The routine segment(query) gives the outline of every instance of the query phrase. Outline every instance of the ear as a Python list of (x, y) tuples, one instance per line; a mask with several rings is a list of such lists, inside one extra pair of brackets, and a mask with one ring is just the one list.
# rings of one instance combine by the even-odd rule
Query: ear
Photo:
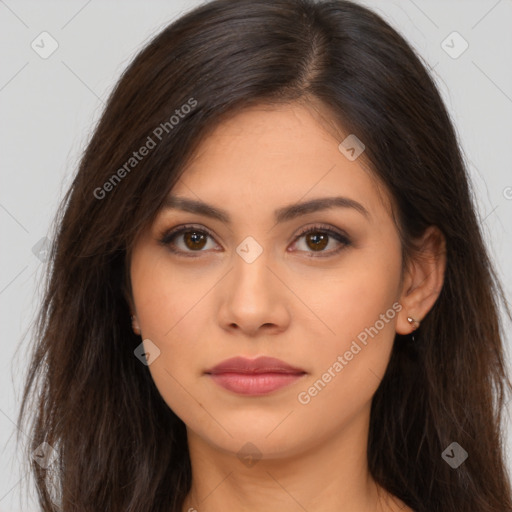
[[(401, 293), (400, 303), (403, 307), (398, 316), (396, 327), (396, 332), (403, 335), (411, 333), (417, 327), (433, 306), (440, 294), (443, 284), (446, 265), (446, 245), (445, 238), (441, 231), (436, 226), (430, 226), (416, 243), (417, 248), (412, 257), (405, 272)], [(416, 322), (412, 323), (407, 318), (413, 318)]]

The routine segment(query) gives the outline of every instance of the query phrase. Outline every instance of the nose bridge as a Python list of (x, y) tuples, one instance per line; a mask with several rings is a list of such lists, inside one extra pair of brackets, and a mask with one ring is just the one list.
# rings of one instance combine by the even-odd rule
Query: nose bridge
[(289, 318), (288, 309), (286, 305), (286, 294), (282, 285), (269, 269), (272, 265), (272, 250), (267, 250), (252, 237), (247, 237), (236, 247), (236, 251), (233, 255), (232, 269), (220, 298), (221, 305), (219, 321), (226, 327), (235, 325), (248, 333), (254, 333), (263, 325), (271, 325), (280, 331), (287, 325)]
[(269, 277), (271, 273), (267, 267), (270, 263), (270, 250), (262, 245), (253, 236), (247, 236), (236, 248), (236, 253), (233, 258), (233, 283), (235, 290), (249, 296), (253, 300), (259, 296), (262, 298), (269, 292)]

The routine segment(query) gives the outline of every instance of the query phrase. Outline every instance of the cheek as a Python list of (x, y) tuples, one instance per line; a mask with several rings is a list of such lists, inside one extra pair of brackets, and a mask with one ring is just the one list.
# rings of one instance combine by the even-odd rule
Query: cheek
[(131, 275), (133, 295), (135, 307), (143, 335), (151, 339), (154, 338), (162, 341), (171, 340), (176, 331), (181, 330), (190, 316), (198, 315), (196, 309), (215, 282), (215, 276), (200, 270), (183, 271), (177, 266), (172, 266), (165, 252), (152, 249), (146, 245), (134, 253), (131, 265)]
[(204, 334), (198, 318), (206, 313), (203, 309), (205, 301), (201, 301), (211, 286), (212, 277), (201, 279), (192, 279), (190, 274), (173, 271), (166, 258), (142, 247), (138, 252), (134, 252), (131, 265), (131, 277), (134, 302), (144, 341), (148, 339), (158, 348), (158, 355), (148, 367), (152, 378), (163, 399), (172, 410), (187, 423), (204, 422), (208, 421), (205, 411), (193, 396), (198, 395), (191, 384), (202, 373), (203, 367), (201, 363), (204, 353), (200, 343), (204, 341)]
[(315, 372), (301, 389), (302, 395), (297, 397), (299, 403), (305, 407), (305, 411), (311, 417), (327, 408), (341, 417), (351, 414), (368, 404), (380, 383), (389, 361), (395, 335), (395, 325), (398, 313), (402, 307), (398, 302), (401, 265), (399, 246), (389, 248), (384, 252), (376, 246), (374, 250), (361, 251), (346, 259), (346, 268), (339, 271), (337, 279), (331, 279), (328, 285), (329, 292), (309, 294), (331, 331), (321, 346), (317, 345), (315, 351)]
[[(183, 377), (188, 380), (201, 375), (204, 368), (202, 362), (207, 360), (208, 355), (205, 349), (212, 346), (205, 331), (205, 321), (211, 314), (211, 305), (208, 301), (208, 293), (219, 280), (219, 272), (206, 269), (189, 269), (185, 272), (175, 265), (171, 265), (165, 253), (148, 248), (148, 244), (132, 254), (131, 277), (134, 303), (143, 338), (151, 340), (160, 351), (159, 356), (150, 366), (150, 370), (157, 386), (163, 394), (168, 387), (174, 388)], [(172, 375), (178, 380), (173, 380)]]
[(378, 322), (377, 327), (379, 331), (389, 331), (393, 329), (396, 312), (391, 306), (399, 299), (401, 268), (401, 264), (399, 248), (394, 246), (389, 247), (376, 243), (371, 247), (366, 247), (361, 250), (354, 250), (343, 259), (339, 266), (324, 272), (317, 269), (299, 281), (300, 287), (296, 289), (300, 295), (307, 298), (307, 302), (319, 315), (332, 332), (330, 338), (340, 340), (335, 348), (342, 348), (347, 339), (352, 339)]

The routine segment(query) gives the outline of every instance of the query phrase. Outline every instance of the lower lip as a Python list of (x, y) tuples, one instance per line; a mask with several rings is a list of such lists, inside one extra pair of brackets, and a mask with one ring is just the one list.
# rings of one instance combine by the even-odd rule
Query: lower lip
[(263, 395), (282, 388), (300, 379), (305, 374), (269, 373), (260, 374), (230, 373), (209, 374), (215, 383), (226, 389), (239, 394), (254, 396)]

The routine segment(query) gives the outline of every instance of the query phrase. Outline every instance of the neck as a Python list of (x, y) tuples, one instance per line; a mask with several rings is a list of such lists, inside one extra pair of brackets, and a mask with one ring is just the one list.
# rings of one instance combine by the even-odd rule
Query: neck
[[(368, 414), (362, 414), (334, 437), (317, 441), (309, 447), (287, 454), (267, 458), (262, 454), (260, 459), (222, 450), (206, 442), (188, 429), (188, 440), (192, 471), (192, 486), (184, 505), (183, 512), (217, 512), (221, 510), (236, 510), (250, 512), (267, 512), (274, 509), (283, 512), (313, 511), (332, 512), (369, 512), (395, 510), (392, 505), (382, 505), (382, 492), (370, 476), (367, 463)], [(409, 509), (399, 507), (395, 509), (405, 511)]]

